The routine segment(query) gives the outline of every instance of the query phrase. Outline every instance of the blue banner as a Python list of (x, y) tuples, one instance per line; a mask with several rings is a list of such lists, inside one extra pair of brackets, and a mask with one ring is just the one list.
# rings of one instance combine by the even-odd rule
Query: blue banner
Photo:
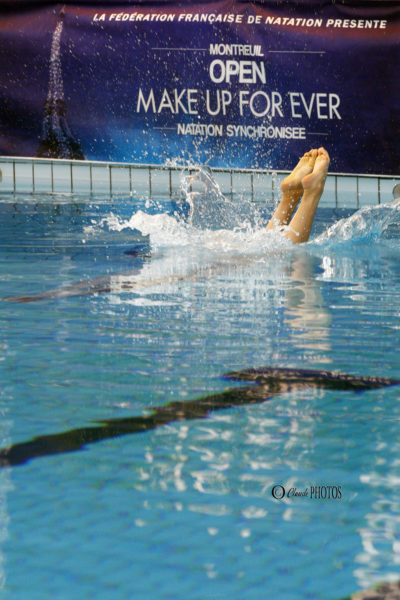
[(55, 4), (16, 1), (0, 3), (0, 155), (35, 156), (163, 164), (167, 161), (190, 160), (225, 167), (288, 169), (306, 149), (323, 145), (332, 153), (332, 171), (399, 175), (400, 85), (399, 75), (400, 13), (397, 1), (341, 2), (225, 2), (106, 2), (96, 5), (90, 2)]

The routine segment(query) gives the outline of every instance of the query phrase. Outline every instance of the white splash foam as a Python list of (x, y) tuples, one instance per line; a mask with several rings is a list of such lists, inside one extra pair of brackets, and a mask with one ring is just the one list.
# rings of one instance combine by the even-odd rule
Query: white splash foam
[(335, 223), (324, 232), (314, 239), (314, 243), (321, 244), (332, 241), (366, 241), (379, 238), (384, 234), (388, 227), (399, 223), (400, 211), (400, 201), (392, 201), (387, 203), (363, 208), (358, 211), (351, 216), (340, 220)]
[[(294, 246), (278, 231), (267, 231), (265, 227), (265, 216), (262, 220), (251, 202), (244, 201), (234, 202), (224, 197), (208, 169), (199, 169), (198, 173), (182, 178), (182, 191), (184, 199), (190, 206), (189, 215), (185, 219), (164, 213), (150, 214), (140, 210), (126, 220), (112, 212), (101, 220), (98, 226), (108, 231), (136, 230), (145, 236), (149, 236), (153, 256), (151, 273), (147, 273), (148, 266), (144, 267), (144, 273), (153, 280), (175, 276), (182, 273), (193, 273), (197, 269), (206, 269), (213, 265), (230, 262), (240, 264), (255, 260), (269, 263), (275, 259), (277, 252), (284, 255)], [(328, 246), (332, 243), (351, 241), (366, 241), (380, 236), (391, 224), (399, 222), (400, 202), (391, 202), (387, 204), (364, 208), (348, 218), (340, 220), (312, 241), (311, 245)], [(85, 233), (95, 234), (96, 226), (89, 226)]]
[(212, 253), (249, 254), (257, 254), (264, 251), (291, 246), (290, 242), (279, 232), (268, 231), (263, 227), (255, 228), (248, 226), (244, 229), (199, 229), (166, 214), (159, 214), (151, 215), (139, 210), (128, 220), (122, 220), (112, 213), (101, 222), (110, 230), (121, 231), (125, 229), (138, 230), (144, 236), (150, 235), (151, 247), (156, 250), (165, 250), (180, 247), (195, 251), (208, 251)]

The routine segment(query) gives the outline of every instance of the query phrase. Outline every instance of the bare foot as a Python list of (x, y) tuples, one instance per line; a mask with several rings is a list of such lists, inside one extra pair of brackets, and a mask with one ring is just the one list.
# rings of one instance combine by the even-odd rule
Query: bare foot
[(290, 222), (289, 227), (284, 235), (294, 243), (300, 243), (308, 240), (311, 230), (315, 213), (320, 199), (322, 195), (330, 161), (328, 152), (322, 147), (318, 149), (316, 158), (312, 172), (303, 177), (302, 184), (304, 191), (302, 199), (296, 213)]
[(312, 149), (305, 153), (291, 173), (285, 178), (281, 184), (282, 193), (282, 197), (279, 205), (275, 211), (267, 226), (267, 229), (272, 229), (283, 226), (288, 224), (304, 192), (302, 181), (306, 176), (312, 173), (318, 153), (317, 149)]
[(303, 177), (301, 182), (304, 189), (305, 190), (313, 191), (317, 192), (322, 190), (324, 186), (327, 175), (330, 159), (328, 152), (322, 147), (318, 149), (317, 154), (312, 172)]
[(315, 148), (305, 153), (291, 173), (282, 181), (281, 188), (283, 193), (297, 193), (301, 194), (303, 191), (302, 181), (304, 177), (312, 173), (318, 152)]

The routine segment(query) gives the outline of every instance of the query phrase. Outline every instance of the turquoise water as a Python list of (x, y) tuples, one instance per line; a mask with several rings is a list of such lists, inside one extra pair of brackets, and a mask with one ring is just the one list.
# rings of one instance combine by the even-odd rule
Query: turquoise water
[[(28, 443), (33, 437), (83, 430), (105, 421), (149, 416), (151, 409), (173, 402), (188, 402), (242, 386), (221, 377), (227, 372), (261, 366), (339, 371), (353, 375), (400, 378), (400, 280), (399, 213), (396, 204), (365, 209), (360, 214), (321, 208), (309, 243), (297, 247), (262, 229), (269, 211), (263, 204), (229, 203), (212, 193), (193, 197), (191, 206), (163, 198), (91, 198), (61, 196), (1, 196), (0, 296), (31, 300), (1, 302), (0, 446)], [(228, 598), (246, 600), (266, 598), (335, 600), (382, 580), (398, 579), (400, 539), (399, 386), (357, 392), (316, 386), (284, 390), (262, 402), (213, 411), (205, 419), (187, 415), (144, 431), (107, 438), (72, 449), (68, 437), (58, 438), (57, 451), (11, 466), (4, 462), (0, 471), (0, 582), (3, 598), (200, 599)], [(340, 487), (341, 498), (311, 499), (311, 487)], [(308, 496), (273, 498), (272, 489), (276, 485), (308, 492)]]

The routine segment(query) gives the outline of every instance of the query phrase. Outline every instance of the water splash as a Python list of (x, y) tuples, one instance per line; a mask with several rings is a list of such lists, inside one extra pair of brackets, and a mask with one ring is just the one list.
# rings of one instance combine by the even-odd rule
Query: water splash
[[(265, 227), (266, 223), (265, 207), (243, 199), (232, 200), (223, 195), (219, 186), (212, 176), (211, 170), (206, 167), (197, 167), (195, 173), (183, 173), (180, 194), (183, 203), (187, 203), (188, 210), (176, 211), (171, 215), (164, 212), (150, 214), (146, 211), (138, 210), (127, 220), (113, 213), (102, 219), (98, 226), (109, 231), (121, 231), (125, 229), (138, 230), (143, 236), (150, 236), (152, 250), (162, 252), (164, 256), (169, 252), (174, 252), (174, 262), (178, 258), (174, 250), (178, 248), (185, 248), (186, 258), (198, 261), (210, 259), (221, 256), (262, 255), (271, 250), (291, 246), (290, 242), (278, 232), (267, 231)], [(91, 227), (85, 233), (95, 233), (95, 228)]]
[(79, 142), (74, 138), (71, 132), (66, 119), (66, 104), (64, 95), (64, 91), (60, 53), (62, 31), (63, 31), (65, 13), (63, 8), (60, 13), (57, 22), (53, 35), (51, 48), (50, 61), (49, 87), (44, 110), (44, 118), (42, 128), (42, 137), (39, 145), (38, 152), (38, 157), (55, 158), (80, 159), (85, 158)]
[[(162, 287), (164, 292), (178, 283), (220, 277), (237, 280), (246, 298), (253, 280), (254, 296), (259, 288), (259, 279), (268, 277), (274, 293), (280, 294), (280, 281), (293, 278), (290, 265), (292, 260), (322, 252), (324, 273), (321, 277), (331, 279), (338, 276), (336, 257), (344, 257), (343, 251), (337, 252), (338, 243), (346, 244), (354, 257), (353, 240), (365, 242), (387, 233), (391, 227), (399, 224), (400, 201), (363, 209), (352, 216), (337, 222), (322, 234), (309, 243), (295, 246), (278, 231), (265, 230), (266, 219), (258, 219), (257, 214), (246, 213), (245, 219), (241, 218), (238, 204), (224, 197), (209, 170), (200, 169), (194, 174), (184, 175), (182, 187), (184, 199), (190, 205), (189, 216), (170, 215), (163, 211), (151, 214), (139, 209), (130, 218), (112, 213), (84, 228), (85, 242), (93, 238), (101, 244), (117, 232), (122, 232), (123, 239), (128, 239), (133, 233), (137, 243), (143, 235), (150, 238), (151, 259), (127, 271), (83, 281), (41, 293), (2, 299), (17, 302), (31, 302), (84, 295), (108, 293), (111, 301), (120, 302), (119, 294), (129, 292), (138, 295), (144, 295)], [(312, 273), (303, 275), (304, 268), (296, 267), (296, 277), (312, 280)], [(144, 210), (160, 210), (156, 205)], [(219, 205), (219, 210), (213, 212), (216, 201)], [(252, 274), (249, 279), (248, 266), (251, 266)], [(365, 243), (364, 250), (374, 246)], [(207, 214), (214, 220), (210, 225)], [(334, 251), (328, 251), (331, 243)]]
[[(276, 249), (293, 247), (291, 243), (282, 235), (282, 231), (267, 231), (265, 227), (269, 217), (266, 206), (249, 201), (244, 198), (234, 200), (224, 196), (209, 167), (196, 167), (195, 173), (192, 166), (182, 173), (180, 194), (182, 198), (182, 203), (188, 205), (188, 210), (175, 211), (173, 215), (167, 213), (158, 206), (148, 206), (145, 211), (139, 210), (127, 220), (112, 213), (105, 217), (98, 225), (111, 232), (133, 229), (150, 238), (152, 250), (160, 250), (164, 253), (179, 247), (185, 248), (185, 252), (194, 255), (208, 251), (212, 254), (249, 255), (266, 255)], [(364, 208), (326, 228), (324, 232), (311, 239), (306, 246), (328, 247), (339, 244), (368, 243), (376, 239), (396, 238), (400, 237), (400, 201), (392, 201), (387, 203)]]
[(214, 178), (211, 169), (203, 166), (196, 169), (195, 173), (183, 176), (181, 183), (181, 193), (190, 207), (188, 221), (193, 227), (203, 229), (229, 229), (252, 230), (260, 227), (261, 223), (265, 218), (257, 205), (243, 197), (236, 200), (230, 199), (222, 193), (218, 184)]
[(396, 237), (397, 230), (400, 223), (400, 201), (392, 201), (387, 203), (370, 207), (366, 207), (357, 211), (352, 216), (340, 220), (335, 223), (313, 240), (313, 244), (328, 245), (344, 242), (359, 243), (372, 241), (390, 236)]

